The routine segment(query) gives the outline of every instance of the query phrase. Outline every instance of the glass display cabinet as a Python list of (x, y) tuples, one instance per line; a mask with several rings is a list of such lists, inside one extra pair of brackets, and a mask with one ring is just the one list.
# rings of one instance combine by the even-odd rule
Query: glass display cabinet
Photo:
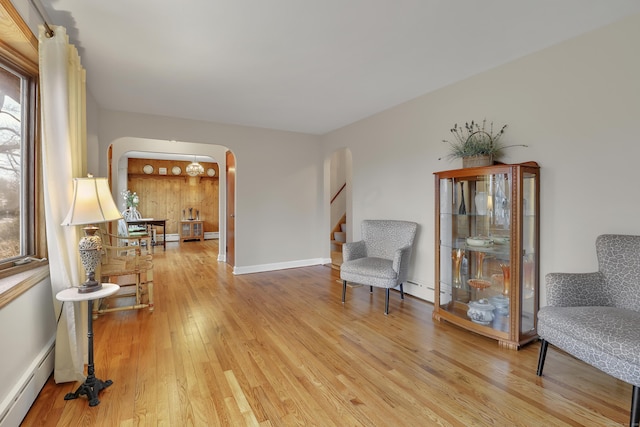
[(184, 242), (188, 240), (196, 240), (203, 241), (204, 237), (203, 230), (203, 221), (197, 220), (181, 220), (180, 237), (180, 243)]
[(497, 340), (501, 347), (515, 349), (537, 338), (536, 327), (539, 302), (539, 166), (534, 162), (519, 164), (503, 164), (446, 171), (435, 173), (436, 213), (436, 284), (433, 316), (434, 320), (445, 320), (472, 331)]

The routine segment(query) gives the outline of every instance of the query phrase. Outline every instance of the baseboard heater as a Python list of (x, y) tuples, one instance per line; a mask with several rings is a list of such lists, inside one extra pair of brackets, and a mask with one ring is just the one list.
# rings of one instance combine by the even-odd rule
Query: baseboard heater
[(30, 367), (24, 373), (21, 379), (12, 389), (3, 402), (0, 402), (0, 427), (13, 427), (19, 425), (24, 418), (53, 371), (54, 365), (55, 336), (51, 340), (47, 345), (34, 360)]
[(410, 280), (408, 280), (404, 283), (408, 283), (415, 286), (420, 287), (424, 287), (427, 289), (431, 290), (435, 290), (435, 288), (430, 286), (421, 284)]

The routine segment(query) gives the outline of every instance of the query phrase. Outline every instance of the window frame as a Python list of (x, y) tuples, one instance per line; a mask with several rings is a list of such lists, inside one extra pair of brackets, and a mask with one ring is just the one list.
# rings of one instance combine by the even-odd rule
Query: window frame
[[(26, 237), (21, 233), (21, 245), (24, 245), (24, 254), (0, 261), (0, 287), (0, 308), (37, 283), (33, 278), (42, 276), (42, 267), (49, 264), (46, 258), (47, 249), (46, 244), (45, 220), (42, 208), (44, 204), (42, 190), (40, 124), (38, 42), (35, 36), (10, 2), (4, 0), (0, 0), (0, 12), (5, 12), (1, 19), (6, 31), (3, 35), (3, 43), (0, 43), (0, 60), (5, 67), (25, 80), (21, 88), (25, 93), (21, 96), (28, 101), (28, 105), (22, 105), (24, 121), (22, 125), (22, 134), (21, 160), (24, 168), (21, 172), (21, 220), (25, 229)], [(31, 270), (35, 271), (25, 279), (15, 280), (24, 276), (19, 274)]]
[(36, 166), (35, 160), (37, 125), (36, 115), (37, 107), (37, 78), (25, 72), (15, 65), (6, 60), (0, 52), (0, 66), (12, 73), (21, 79), (20, 97), (21, 119), (20, 173), (20, 245), (22, 253), (14, 257), (4, 259), (0, 259), (0, 271), (10, 268), (16, 264), (20, 265), (26, 259), (32, 258), (36, 255), (35, 246), (36, 237), (35, 208), (35, 200), (37, 196), (35, 192)]

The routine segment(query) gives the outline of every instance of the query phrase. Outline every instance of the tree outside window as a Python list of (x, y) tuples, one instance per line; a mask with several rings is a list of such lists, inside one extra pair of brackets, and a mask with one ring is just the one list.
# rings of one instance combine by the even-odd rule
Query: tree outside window
[(23, 137), (22, 124), (24, 123), (22, 103), (23, 93), (22, 88), (24, 79), (0, 64), (0, 262), (25, 255), (24, 241), (22, 234), (26, 231), (22, 220), (23, 200), (23, 181), (22, 176), (24, 169), (22, 163), (23, 157)]

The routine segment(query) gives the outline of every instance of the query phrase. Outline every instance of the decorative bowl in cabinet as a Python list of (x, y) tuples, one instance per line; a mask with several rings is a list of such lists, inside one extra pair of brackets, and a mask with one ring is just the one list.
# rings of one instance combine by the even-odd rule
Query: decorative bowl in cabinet
[(470, 237), (466, 238), (466, 243), (470, 246), (483, 247), (487, 247), (492, 245), (493, 244), (493, 240), (485, 237), (479, 236), (475, 237)]
[(475, 323), (483, 325), (489, 325), (493, 321), (494, 317), (493, 309), (494, 311), (495, 307), (489, 303), (487, 299), (482, 299), (475, 301), (469, 301), (468, 306), (467, 316)]

